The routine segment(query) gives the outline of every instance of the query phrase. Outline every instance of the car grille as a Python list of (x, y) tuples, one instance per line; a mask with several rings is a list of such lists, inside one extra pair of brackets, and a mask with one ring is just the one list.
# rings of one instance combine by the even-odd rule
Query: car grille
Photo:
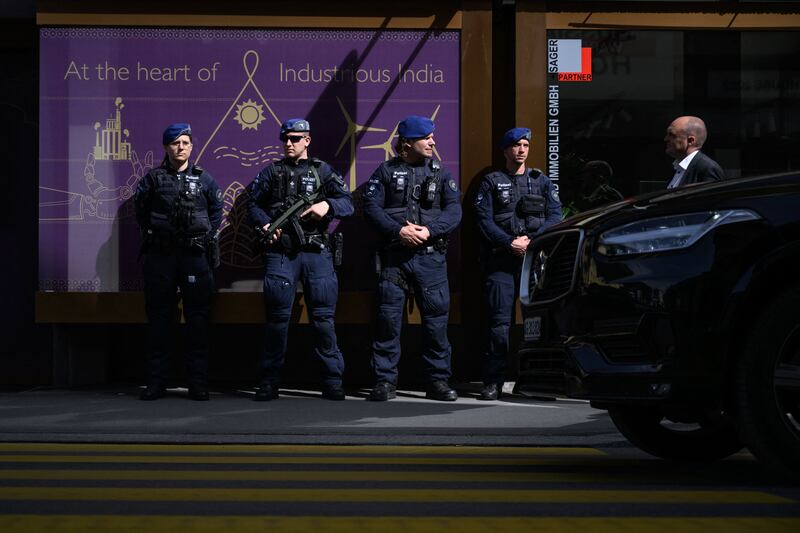
[(653, 362), (651, 357), (635, 336), (619, 336), (621, 337), (603, 338), (596, 340), (602, 351), (608, 360), (613, 363), (630, 364)]
[[(548, 235), (535, 239), (532, 247), (528, 251), (530, 258), (526, 261), (527, 287), (528, 302), (523, 303), (536, 304), (545, 303), (559, 298), (569, 293), (573, 286), (582, 235), (580, 231), (576, 230)], [(546, 257), (545, 264), (545, 273), (542, 281), (537, 284), (537, 280), (531, 271), (537, 268), (538, 263), (537, 258), (543, 253)]]
[(519, 380), (521, 391), (527, 390), (545, 392), (563, 393), (565, 389), (565, 375), (566, 353), (559, 350), (548, 351), (544, 350), (528, 351), (523, 349), (520, 354)]

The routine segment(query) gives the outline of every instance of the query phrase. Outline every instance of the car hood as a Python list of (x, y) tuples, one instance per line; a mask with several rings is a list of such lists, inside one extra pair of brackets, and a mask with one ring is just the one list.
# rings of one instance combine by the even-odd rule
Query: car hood
[(800, 194), (800, 173), (795, 172), (713, 182), (650, 193), (630, 198), (596, 209), (580, 213), (549, 229), (560, 230), (572, 227), (585, 229), (614, 226), (632, 221), (658, 216), (734, 207), (746, 207), (751, 204), (750, 200), (760, 197), (791, 194)]

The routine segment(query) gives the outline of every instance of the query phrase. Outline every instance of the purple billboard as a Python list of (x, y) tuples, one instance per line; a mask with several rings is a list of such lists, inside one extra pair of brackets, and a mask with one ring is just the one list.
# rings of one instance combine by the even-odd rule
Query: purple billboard
[(338, 224), (345, 237), (345, 261), (339, 277), (342, 290), (372, 289), (371, 233), (360, 215), (359, 187), (366, 182), (377, 165), (394, 155), (397, 122), (410, 113), (432, 117), (436, 123), (436, 155), (457, 179), (459, 172), (459, 33), (455, 31), (187, 30), (181, 29), (41, 28), (40, 38), (39, 289), (45, 291), (128, 291), (142, 288), (138, 257), (139, 237), (131, 199), (139, 178), (162, 161), (161, 132), (171, 122), (190, 122), (194, 133), (192, 159), (211, 173), (225, 193), (225, 218), (220, 236), (223, 263), (216, 276), (221, 290), (260, 290), (261, 263), (239, 196), (261, 168), (284, 155), (278, 137), (279, 124), (290, 117), (306, 117), (312, 125), (310, 154), (327, 161), (340, 171), (355, 194), (357, 215)]

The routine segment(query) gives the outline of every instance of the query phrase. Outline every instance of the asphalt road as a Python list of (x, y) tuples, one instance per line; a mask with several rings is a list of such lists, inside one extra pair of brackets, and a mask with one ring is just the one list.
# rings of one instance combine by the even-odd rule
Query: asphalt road
[(746, 451), (714, 464), (676, 464), (652, 458), (629, 446), (616, 431), (605, 413), (573, 400), (546, 401), (511, 395), (496, 403), (475, 400), (478, 384), (461, 384), (459, 401), (448, 403), (426, 400), (421, 392), (401, 390), (398, 399), (380, 404), (364, 400), (367, 390), (352, 390), (344, 403), (322, 400), (318, 392), (283, 389), (279, 401), (253, 403), (251, 390), (215, 390), (211, 402), (190, 402), (182, 389), (171, 389), (167, 398), (152, 402), (138, 401), (138, 387), (63, 390), (49, 389), (0, 393), (0, 528), (3, 532), (140, 531), (420, 532), (587, 531), (727, 531), (800, 531), (800, 489), (766, 474)]
[(139, 387), (60, 390), (52, 389), (0, 393), (0, 441), (13, 442), (248, 443), (470, 445), (499, 445), (596, 446), (621, 445), (625, 442), (603, 411), (593, 410), (586, 402), (571, 400), (545, 401), (517, 396), (507, 396), (496, 402), (483, 402), (475, 399), (480, 384), (459, 384), (460, 399), (455, 402), (440, 402), (424, 399), (424, 393), (416, 391), (398, 391), (398, 398), (387, 402), (365, 401), (368, 390), (349, 390), (346, 401), (334, 402), (321, 399), (317, 391), (282, 389), (280, 400), (269, 402), (252, 402), (252, 390), (215, 390), (209, 403), (186, 400), (185, 389), (170, 389), (167, 398), (151, 402), (138, 401)]

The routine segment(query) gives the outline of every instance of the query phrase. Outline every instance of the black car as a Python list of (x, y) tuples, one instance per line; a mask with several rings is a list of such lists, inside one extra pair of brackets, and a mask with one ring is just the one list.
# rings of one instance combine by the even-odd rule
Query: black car
[(711, 183), (649, 194), (576, 215), (535, 238), (527, 252), (521, 280), (524, 338), (519, 351), (519, 385), (522, 390), (588, 399), (595, 408), (606, 409), (622, 434), (636, 446), (659, 457), (687, 460), (711, 460), (725, 457), (745, 447), (768, 466), (797, 475), (800, 470), (800, 174), (794, 173)]

